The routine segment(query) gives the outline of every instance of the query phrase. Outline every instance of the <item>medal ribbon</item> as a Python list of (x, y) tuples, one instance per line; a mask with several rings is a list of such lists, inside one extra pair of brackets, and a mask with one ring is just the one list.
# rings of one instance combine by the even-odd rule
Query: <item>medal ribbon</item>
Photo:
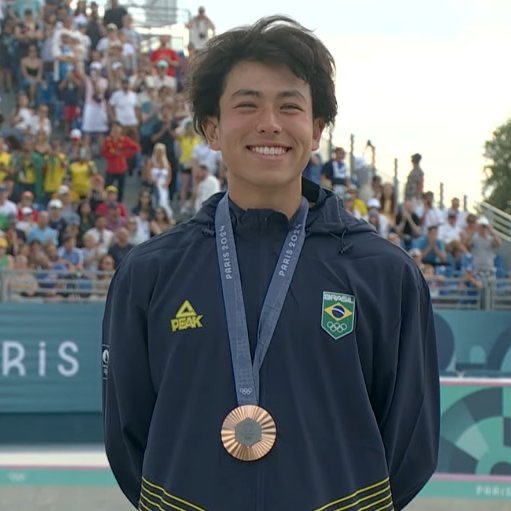
[(299, 209), (291, 221), (291, 226), (280, 253), (263, 305), (259, 321), (255, 354), (252, 362), (241, 282), (236, 249), (229, 208), (228, 193), (224, 194), (217, 207), (215, 217), (216, 246), (222, 286), (237, 399), (239, 406), (248, 404), (257, 405), (259, 398), (259, 372), (272, 339), (305, 239), (305, 227), (308, 210), (308, 203), (303, 197)]

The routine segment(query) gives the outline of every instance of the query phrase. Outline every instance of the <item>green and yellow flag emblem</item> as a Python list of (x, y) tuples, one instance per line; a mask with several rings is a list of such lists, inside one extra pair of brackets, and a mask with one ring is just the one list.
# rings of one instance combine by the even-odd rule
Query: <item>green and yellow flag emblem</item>
[(333, 292), (324, 292), (323, 294), (321, 326), (335, 341), (352, 332), (354, 328), (355, 308), (355, 297), (351, 295)]

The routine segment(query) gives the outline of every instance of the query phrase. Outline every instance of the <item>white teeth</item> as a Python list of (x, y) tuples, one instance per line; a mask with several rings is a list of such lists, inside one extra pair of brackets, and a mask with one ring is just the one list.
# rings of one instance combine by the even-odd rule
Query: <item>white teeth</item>
[(252, 147), (251, 150), (260, 154), (274, 156), (278, 156), (286, 153), (288, 149), (281, 147), (277, 147), (271, 146), (273, 147), (265, 146), (255, 146), (257, 147)]

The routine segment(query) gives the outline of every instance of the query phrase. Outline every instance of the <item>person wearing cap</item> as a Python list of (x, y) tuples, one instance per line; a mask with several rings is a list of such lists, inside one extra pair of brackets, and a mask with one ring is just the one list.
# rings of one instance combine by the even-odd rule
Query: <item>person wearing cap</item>
[(67, 156), (69, 162), (79, 159), (80, 151), (84, 145), (83, 140), (83, 135), (81, 129), (75, 128), (69, 131), (68, 140), (65, 146), (65, 152)]
[(101, 148), (101, 153), (105, 161), (105, 182), (106, 186), (116, 183), (119, 195), (119, 201), (123, 201), (126, 174), (128, 170), (128, 166), (127, 159), (133, 157), (139, 152), (140, 148), (138, 144), (131, 138), (123, 134), (121, 125), (115, 122), (112, 125), (109, 136), (106, 137)]
[(118, 31), (117, 27), (114, 23), (109, 23), (106, 27), (106, 34), (98, 43), (95, 49), (103, 56), (105, 55), (112, 44), (119, 42)]
[(58, 233), (59, 244), (62, 242), (63, 236), (68, 223), (63, 217), (63, 205), (61, 199), (51, 199), (48, 204), (48, 212), (49, 214), (48, 225)]
[(117, 202), (106, 203), (107, 210), (106, 219), (106, 228), (111, 231), (115, 233), (119, 227), (124, 227), (127, 222), (127, 218), (121, 216), (119, 208)]
[(59, 186), (57, 193), (57, 199), (61, 201), (62, 205), (62, 216), (68, 225), (75, 219), (79, 217), (76, 211), (76, 206), (79, 200), (78, 195), (72, 190), (71, 185), (71, 179), (67, 175), (63, 178), (61, 186)]
[(158, 65), (161, 61), (165, 61), (167, 64), (166, 73), (169, 77), (173, 77), (175, 82), (176, 76), (176, 69), (179, 65), (179, 59), (177, 53), (170, 47), (171, 37), (167, 35), (161, 35), (159, 39), (160, 45), (157, 49), (153, 50), (150, 54), (150, 60), (154, 65)]
[(461, 259), (468, 251), (467, 247), (462, 243), (461, 236), (461, 230), (457, 223), (457, 211), (450, 209), (447, 212), (446, 221), (439, 227), (438, 238), (444, 243), (446, 252), (451, 255), (458, 268), (461, 260)]
[(494, 278), (496, 270), (495, 259), (497, 249), (501, 246), (502, 242), (500, 237), (491, 224), (487, 217), (481, 215), (476, 222), (477, 227), (469, 242), (469, 249), (473, 257), (473, 266), (476, 273), (486, 278)]
[(23, 206), (20, 210), (21, 215), (18, 216), (18, 220), (16, 224), (16, 229), (22, 231), (26, 237), (31, 229), (36, 226), (36, 220), (34, 217), (35, 210), (28, 206)]
[(64, 28), (57, 32), (55, 36), (58, 42), (57, 47), (57, 51), (54, 55), (54, 78), (56, 82), (60, 82), (73, 72), (74, 68), (77, 63), (77, 59), (75, 53), (75, 48), (78, 41), (75, 37), (75, 35), (71, 29)]
[(211, 20), (206, 14), (204, 6), (199, 6), (196, 16), (195, 14), (186, 25), (189, 31), (189, 43), (188, 48), (191, 54), (204, 48), (211, 37), (215, 35), (215, 26)]
[(53, 58), (53, 78), (57, 83), (59, 80), (59, 71), (58, 60), (55, 59), (63, 54), (61, 46), (63, 41), (62, 36), (63, 32), (65, 35), (66, 41), (69, 42), (69, 36), (74, 32), (73, 23), (74, 19), (71, 13), (66, 12), (64, 4), (62, 7), (64, 7), (64, 11), (57, 15), (57, 18), (60, 23), (56, 24), (52, 34), (52, 41), (50, 50)]
[(105, 197), (96, 207), (94, 211), (96, 215), (106, 216), (108, 211), (109, 204), (115, 203), (119, 211), (121, 217), (127, 219), (128, 215), (125, 205), (119, 201), (119, 195), (118, 188), (113, 185), (109, 185), (105, 187)]
[(119, 486), (135, 508), (146, 510), (169, 509), (225, 511), (305, 511), (316, 510), (401, 511), (413, 499), (436, 469), (439, 437), (439, 382), (433, 314), (427, 284), (414, 263), (400, 248), (376, 235), (367, 224), (348, 215), (334, 194), (301, 177), (311, 152), (318, 149), (324, 128), (337, 117), (333, 57), (314, 34), (288, 18), (276, 16), (220, 34), (195, 56), (190, 73), (190, 95), (195, 125), (215, 151), (221, 151), (227, 171), (228, 192), (213, 195), (194, 218), (132, 249), (122, 261), (111, 282), (103, 322), (103, 358), (105, 450)]
[(158, 91), (165, 87), (173, 91), (175, 90), (176, 86), (176, 81), (174, 77), (168, 75), (167, 71), (168, 69), (168, 65), (167, 61), (163, 60), (159, 60), (155, 65), (155, 72), (152, 78), (153, 85)]

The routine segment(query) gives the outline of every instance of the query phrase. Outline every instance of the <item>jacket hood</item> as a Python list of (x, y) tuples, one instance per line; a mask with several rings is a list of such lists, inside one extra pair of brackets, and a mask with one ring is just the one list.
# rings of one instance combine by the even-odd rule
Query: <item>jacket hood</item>
[[(374, 232), (373, 228), (366, 222), (355, 218), (343, 208), (342, 201), (331, 192), (302, 177), (302, 194), (311, 204), (307, 220), (306, 230), (307, 235), (318, 234), (326, 234), (344, 238), (345, 236), (365, 232)], [(214, 235), (214, 220), (216, 208), (225, 192), (220, 192), (209, 198), (198, 213), (191, 219), (191, 223), (196, 223), (202, 226), (204, 234)]]

